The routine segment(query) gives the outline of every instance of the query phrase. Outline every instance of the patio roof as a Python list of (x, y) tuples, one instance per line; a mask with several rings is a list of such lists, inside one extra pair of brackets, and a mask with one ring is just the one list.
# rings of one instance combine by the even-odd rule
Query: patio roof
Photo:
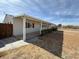
[(32, 16), (26, 15), (20, 15), (18, 16), (13, 17), (16, 18), (21, 18), (25, 17), (26, 19), (38, 22), (39, 22), (43, 21), (41, 22), (46, 23), (50, 24), (55, 25), (55, 24), (45, 21), (41, 19), (36, 18)]

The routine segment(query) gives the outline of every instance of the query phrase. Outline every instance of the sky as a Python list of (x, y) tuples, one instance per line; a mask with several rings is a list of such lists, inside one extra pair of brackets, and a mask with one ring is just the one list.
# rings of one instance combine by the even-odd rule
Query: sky
[(46, 21), (57, 24), (60, 24), (69, 25), (67, 24), (72, 25), (79, 25), (79, 0), (0, 0), (0, 22), (3, 22), (5, 15), (6, 14), (15, 15), (13, 16), (24, 14), (29, 15), (34, 17), (39, 18)]

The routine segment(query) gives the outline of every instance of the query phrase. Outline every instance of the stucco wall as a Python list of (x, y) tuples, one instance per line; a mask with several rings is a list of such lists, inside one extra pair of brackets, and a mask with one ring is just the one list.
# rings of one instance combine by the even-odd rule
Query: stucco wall
[(33, 32), (40, 31), (40, 25), (38, 24), (34, 24), (34, 28), (26, 28), (26, 32), (29, 33)]
[(14, 36), (18, 35), (22, 35), (23, 33), (23, 20), (21, 19), (14, 19), (13, 28), (13, 35), (16, 35)]
[[(13, 28), (13, 32), (14, 36), (21, 35), (23, 34), (23, 20), (21, 19), (14, 19)], [(35, 31), (40, 31), (40, 24), (34, 24), (34, 28), (26, 28), (26, 33), (37, 32)], [(30, 23), (31, 23), (31, 22), (30, 21)]]

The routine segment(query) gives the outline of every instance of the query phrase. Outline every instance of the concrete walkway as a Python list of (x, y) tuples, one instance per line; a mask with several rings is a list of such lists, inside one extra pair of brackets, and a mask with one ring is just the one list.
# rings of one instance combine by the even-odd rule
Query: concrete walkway
[(30, 39), (25, 41), (23, 40), (16, 40), (16, 38), (11, 37), (13, 38), (9, 38), (1, 40), (0, 41), (0, 52), (1, 52), (13, 49), (26, 45), (31, 44), (29, 43), (34, 42), (38, 40), (40, 38), (38, 37), (34, 37)]
[(33, 32), (35, 33), (30, 33), (26, 35), (26, 41), (23, 41), (22, 36), (12, 37), (0, 40), (0, 52), (8, 50), (13, 49), (26, 45), (30, 44), (30, 43), (38, 40), (39, 39), (38, 34), (39, 36), (39, 32)]
[(26, 45), (30, 44), (29, 43), (22, 41), (24, 40), (21, 40), (11, 43), (5, 45), (5, 46), (0, 48), (0, 52), (6, 51), (12, 49), (13, 49)]

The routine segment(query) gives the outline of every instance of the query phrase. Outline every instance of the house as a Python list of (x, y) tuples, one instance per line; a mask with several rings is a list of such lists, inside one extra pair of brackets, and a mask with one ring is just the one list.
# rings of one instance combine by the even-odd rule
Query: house
[(54, 26), (56, 25), (51, 23), (38, 19), (31, 16), (25, 15), (18, 16), (14, 16), (6, 14), (5, 18), (4, 19), (4, 23), (14, 24), (13, 25), (13, 35), (15, 36), (19, 35), (23, 35), (23, 40), (27, 39), (26, 38), (26, 33), (39, 32), (40, 32), (41, 35), (41, 30), (46, 29), (48, 29), (52, 27), (53, 26)]

